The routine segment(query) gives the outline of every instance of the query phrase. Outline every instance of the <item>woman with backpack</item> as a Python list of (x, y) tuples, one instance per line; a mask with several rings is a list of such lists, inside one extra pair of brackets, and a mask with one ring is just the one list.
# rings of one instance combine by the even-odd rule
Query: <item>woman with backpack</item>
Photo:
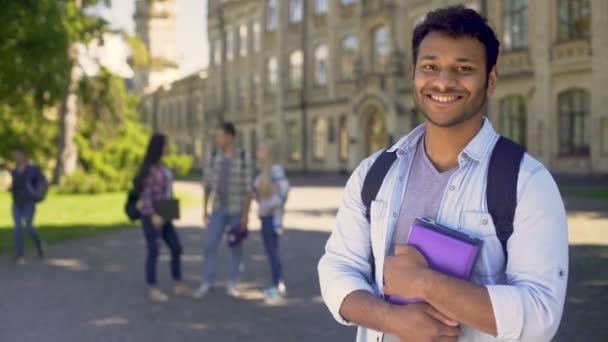
[(258, 147), (257, 154), (257, 158), (260, 165), (260, 173), (254, 181), (254, 196), (258, 203), (258, 213), (261, 220), (261, 231), (271, 270), (271, 286), (264, 291), (265, 300), (270, 303), (279, 301), (284, 297), (286, 290), (282, 277), (282, 268), (279, 253), (279, 238), (283, 230), (283, 222), (284, 206), (286, 202), (290, 186), (283, 168), (275, 162), (276, 158), (276, 144), (272, 141), (266, 141)]
[(13, 151), (13, 156), (16, 163), (15, 169), (11, 171), (12, 180), (10, 189), (13, 201), (12, 210), (15, 226), (15, 246), (16, 250), (15, 261), (18, 264), (25, 264), (24, 254), (23, 225), (25, 222), (25, 227), (37, 250), (38, 255), (41, 259), (44, 255), (40, 238), (33, 224), (36, 206), (36, 202), (41, 201), (46, 193), (47, 184), (46, 179), (38, 167), (30, 163), (24, 150), (16, 147)]
[(172, 222), (161, 217), (154, 208), (156, 202), (173, 198), (172, 181), (173, 177), (171, 171), (162, 164), (162, 157), (170, 152), (167, 136), (156, 133), (150, 139), (144, 160), (134, 180), (134, 192), (139, 195), (138, 208), (141, 214), (142, 229), (146, 240), (147, 249), (146, 268), (146, 280), (149, 287), (148, 298), (155, 302), (164, 302), (168, 300), (168, 296), (159, 289), (157, 285), (156, 267), (159, 253), (158, 239), (162, 238), (171, 252), (171, 273), (175, 282), (174, 294), (178, 296), (186, 296), (191, 292), (188, 286), (182, 282), (181, 263), (182, 246), (175, 228)]

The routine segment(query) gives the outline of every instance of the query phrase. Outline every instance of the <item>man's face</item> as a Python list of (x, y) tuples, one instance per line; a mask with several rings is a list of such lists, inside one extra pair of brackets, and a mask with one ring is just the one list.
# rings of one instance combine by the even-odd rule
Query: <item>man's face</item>
[(27, 159), (22, 151), (18, 150), (13, 150), (12, 154), (13, 154), (14, 161), (18, 164), (25, 164), (27, 161)]
[(479, 40), (469, 37), (453, 38), (441, 32), (431, 32), (422, 41), (419, 46), (418, 57), (413, 70), (416, 103), (431, 124), (441, 127), (454, 127), (466, 122), (470, 119), (482, 114), (482, 110), (488, 96), (493, 94), (497, 78), (496, 68), (493, 68), (488, 76), (486, 69), (486, 55), (485, 46)]
[(229, 145), (232, 140), (232, 136), (224, 131), (224, 130), (220, 128), (220, 129), (217, 130), (216, 135), (216, 141), (217, 145), (221, 148), (223, 148)]

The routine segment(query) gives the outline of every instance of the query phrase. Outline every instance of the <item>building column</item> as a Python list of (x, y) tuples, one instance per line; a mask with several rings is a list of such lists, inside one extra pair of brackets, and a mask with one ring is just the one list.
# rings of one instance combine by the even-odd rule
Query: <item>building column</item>
[(534, 21), (534, 25), (529, 25), (530, 54), (534, 68), (534, 89), (531, 101), (527, 106), (528, 124), (528, 135), (527, 139), (530, 152), (549, 168), (558, 152), (558, 140), (557, 136), (558, 128), (555, 100), (552, 95), (551, 76), (551, 61), (550, 54), (553, 40), (551, 16), (553, 12), (552, 2), (546, 1), (530, 1), (529, 6), (529, 17), (530, 22)]
[(591, 172), (598, 173), (608, 174), (608, 113), (606, 110), (608, 107), (608, 97), (601, 94), (608, 84), (608, 54), (608, 33), (605, 31), (608, 26), (608, 2), (604, 0), (594, 0), (591, 5), (592, 13), (591, 27), (592, 36), (591, 40), (592, 48), (592, 76), (591, 115), (590, 121), (591, 127)]

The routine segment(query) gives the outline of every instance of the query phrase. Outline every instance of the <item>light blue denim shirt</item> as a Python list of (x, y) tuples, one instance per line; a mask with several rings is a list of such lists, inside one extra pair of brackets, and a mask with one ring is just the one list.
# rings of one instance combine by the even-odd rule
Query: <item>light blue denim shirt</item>
[[(484, 243), (471, 280), (486, 287), (489, 293), (497, 326), (498, 336), (494, 337), (464, 325), (459, 341), (550, 341), (555, 334), (562, 316), (568, 277), (568, 238), (566, 213), (559, 191), (551, 175), (543, 165), (526, 153), (521, 164), (517, 188), (517, 205), (514, 222), (514, 232), (507, 245), (509, 257), (506, 267), (502, 247), (495, 233), (495, 228), (486, 203), (487, 170), (493, 148), (499, 137), (488, 120), (484, 119), (483, 128), (458, 156), (459, 168), (451, 177), (442, 199), (437, 219), (442, 224), (482, 238)], [(366, 290), (382, 298), (384, 260), (388, 252), (399, 214), (416, 145), (426, 130), (424, 123), (392, 146), (389, 151), (396, 151), (398, 158), (389, 171), (377, 196), (370, 206), (371, 225), (367, 220), (361, 197), (361, 189), (365, 176), (380, 152), (376, 153), (362, 162), (353, 173), (345, 188), (335, 227), (326, 245), (326, 250), (318, 265), (321, 290), (325, 303), (337, 321), (350, 326), (338, 312), (345, 297), (356, 290)], [(357, 342), (381, 341), (384, 334), (359, 326)], [(368, 283), (372, 269), (369, 262), (372, 249), (375, 257), (375, 284)]]

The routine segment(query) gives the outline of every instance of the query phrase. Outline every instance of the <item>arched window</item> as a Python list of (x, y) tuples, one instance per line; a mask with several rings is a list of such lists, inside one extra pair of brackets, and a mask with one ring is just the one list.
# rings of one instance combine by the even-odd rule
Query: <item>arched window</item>
[(386, 66), (388, 65), (390, 49), (389, 38), (389, 32), (387, 26), (380, 26), (373, 31), (373, 42), (374, 46), (373, 55), (373, 64), (376, 70), (380, 71), (385, 70)]
[(314, 159), (320, 160), (325, 159), (326, 155), (327, 144), (328, 132), (328, 124), (327, 119), (322, 117), (318, 117), (314, 122), (313, 129), (313, 155)]
[(302, 84), (303, 62), (303, 54), (301, 50), (294, 50), (290, 55), (290, 70), (289, 74), (290, 78), (290, 89), (301, 89)]
[(566, 156), (588, 156), (590, 143), (590, 96), (588, 91), (580, 89), (568, 90), (560, 94), (558, 99), (559, 117), (559, 130), (560, 154)]
[(500, 122), (499, 126), (501, 134), (502, 134), (516, 142), (525, 146), (526, 145), (527, 129), (527, 119), (526, 102), (524, 96), (510, 96), (501, 100), (499, 105), (500, 111)]
[(355, 67), (357, 55), (358, 45), (358, 39), (353, 35), (348, 35), (342, 40), (342, 44), (341, 73), (343, 79), (352, 79), (354, 76)]
[(327, 84), (327, 77), (328, 61), (329, 53), (328, 48), (326, 44), (321, 44), (316, 48), (315, 53), (315, 84), (323, 86)]

